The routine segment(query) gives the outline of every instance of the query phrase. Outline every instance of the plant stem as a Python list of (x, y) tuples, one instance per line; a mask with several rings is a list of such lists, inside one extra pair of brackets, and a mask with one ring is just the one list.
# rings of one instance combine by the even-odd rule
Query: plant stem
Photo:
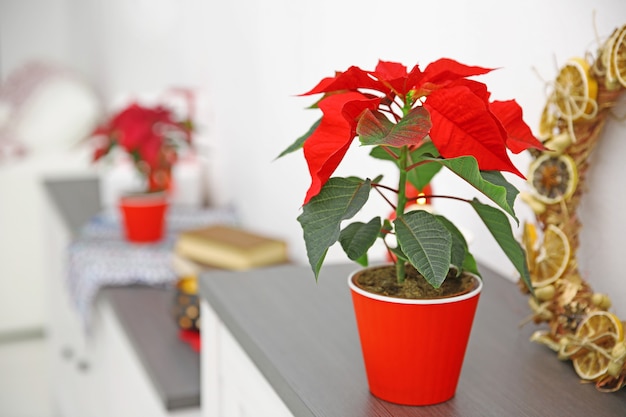
[[(407, 202), (406, 193), (406, 184), (408, 173), (407, 169), (409, 150), (408, 146), (403, 146), (400, 150), (400, 156), (398, 160), (399, 171), (398, 200), (395, 213), (397, 219), (401, 218), (404, 214), (405, 207)], [(405, 279), (405, 275), (404, 260), (397, 256), (395, 265), (396, 269), (396, 277), (399, 284), (403, 283)], [(411, 93), (406, 97), (402, 97), (402, 104), (401, 108), (403, 117), (409, 113), (413, 104), (411, 97)]]
[(422, 199), (434, 199), (441, 198), (455, 200), (467, 203), (471, 203), (472, 201), (471, 200), (455, 196), (443, 195), (438, 195), (434, 194), (428, 195), (424, 194), (426, 195), (420, 195), (417, 200)]
[[(398, 195), (398, 202), (396, 208), (396, 219), (399, 219), (403, 215), (407, 200), (406, 197), (406, 189), (407, 173), (406, 168), (408, 156), (408, 146), (402, 146), (400, 153), (400, 157), (398, 161), (400, 176), (399, 174)], [(396, 263), (396, 272), (397, 282), (400, 283), (404, 282), (405, 276), (404, 261), (397, 256)]]
[(395, 159), (398, 159), (397, 155), (389, 149), (389, 147), (382, 145), (381, 148), (391, 156)]
[(392, 207), (395, 212), (396, 208), (396, 205), (390, 201), (388, 197), (381, 192), (379, 188), (385, 188), (392, 191), (397, 192), (397, 191), (379, 184), (372, 184), (373, 187), (378, 194)]

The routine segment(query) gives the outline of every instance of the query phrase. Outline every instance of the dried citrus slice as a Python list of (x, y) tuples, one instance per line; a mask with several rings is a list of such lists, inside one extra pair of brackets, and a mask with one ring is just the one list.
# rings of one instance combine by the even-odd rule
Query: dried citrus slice
[(595, 78), (591, 76), (589, 63), (584, 59), (579, 57), (575, 57), (568, 60), (560, 70), (556, 78), (555, 85), (555, 102), (559, 110), (563, 117), (572, 121), (578, 120), (593, 113), (596, 107), (595, 101), (597, 97), (598, 86)]
[(532, 275), (535, 269), (535, 259), (537, 255), (537, 233), (535, 225), (533, 223), (525, 222), (522, 235), (522, 244), (525, 250), (528, 264), (529, 270)]
[(619, 36), (622, 29), (616, 29), (606, 41), (599, 58), (602, 65), (602, 69), (604, 70), (605, 80), (605, 87), (610, 90), (613, 90), (619, 87), (619, 83), (615, 74), (615, 68), (613, 60), (613, 55), (614, 47)]
[(623, 340), (623, 326), (620, 320), (614, 314), (604, 311), (596, 311), (582, 321), (576, 332), (576, 344), (582, 347), (574, 353), (572, 359), (575, 370), (581, 379), (590, 380), (594, 380), (606, 374), (612, 358), (611, 353), (614, 346)]
[(531, 276), (531, 281), (534, 288), (541, 288), (554, 282), (561, 277), (568, 265), (571, 253), (571, 248), (567, 237), (563, 231), (553, 224), (549, 224), (545, 231), (543, 241), (534, 259), (534, 267)]
[(558, 342), (553, 339), (548, 331), (544, 330), (537, 330), (531, 335), (530, 339), (531, 341), (543, 344), (555, 351), (559, 351), (561, 346)]
[(533, 211), (536, 215), (544, 213), (546, 209), (546, 205), (541, 201), (540, 201), (535, 197), (535, 193), (531, 193), (526, 191), (521, 191), (519, 195), (522, 201), (528, 205)]
[(572, 137), (569, 132), (565, 131), (564, 132), (554, 135), (546, 141), (544, 143), (545, 147), (549, 150), (551, 155), (559, 155), (563, 153), (573, 142)]
[(615, 76), (619, 82), (622, 86), (626, 87), (626, 26), (621, 29), (621, 30), (612, 48), (611, 60), (610, 64)]
[(558, 351), (558, 358), (561, 360), (565, 360), (569, 359), (577, 353), (582, 349), (582, 345), (571, 337), (565, 334), (559, 341), (559, 345), (560, 347)]
[(554, 132), (557, 125), (558, 118), (555, 112), (554, 97), (555, 99), (554, 93), (548, 100), (543, 110), (540, 118), (538, 134), (539, 139), (546, 140), (550, 138), (555, 132)]
[(578, 182), (578, 173), (575, 163), (572, 158), (567, 155), (559, 155), (553, 156), (549, 154), (544, 154), (531, 163), (529, 167), (529, 181), (538, 199), (547, 204), (554, 204), (570, 197), (575, 190)]

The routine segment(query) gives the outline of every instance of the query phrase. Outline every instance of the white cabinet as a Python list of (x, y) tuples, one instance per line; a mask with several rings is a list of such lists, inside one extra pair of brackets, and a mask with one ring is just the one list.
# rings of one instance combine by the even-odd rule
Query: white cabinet
[[(12, 163), (0, 163), (0, 333), (8, 333), (32, 330), (39, 330), (43, 327), (47, 313), (44, 306), (46, 300), (45, 283), (47, 276), (45, 260), (47, 248), (42, 237), (42, 231), (46, 226), (48, 207), (44, 189), (41, 181), (54, 164), (63, 167), (64, 160), (60, 158), (31, 157), (25, 160)], [(67, 175), (86, 175), (84, 171), (70, 172), (73, 165), (71, 157), (65, 164)]]
[[(168, 396), (157, 390), (137, 351), (110, 300), (104, 296), (98, 296), (92, 310), (89, 333), (86, 332), (72, 303), (67, 287), (67, 249), (72, 237), (72, 232), (55, 206), (50, 200), (46, 212), (45, 230), (47, 285), (47, 313), (46, 334), (49, 340), (49, 354), (51, 374), (50, 382), (58, 414), (64, 417), (138, 417), (142, 416), (159, 417), (200, 417), (200, 407), (179, 408), (168, 411), (164, 399)], [(85, 202), (75, 201), (67, 204), (81, 204)], [(169, 359), (176, 361), (176, 357)]]
[(265, 378), (206, 301), (202, 300), (201, 304), (202, 328), (202, 376), (201, 385), (202, 389), (203, 417), (294, 417)]
[(135, 417), (140, 416), (163, 417), (199, 417), (201, 413), (199, 407), (168, 410), (164, 407), (163, 401), (153, 384), (134, 348), (130, 342), (117, 315), (108, 301), (100, 299), (97, 304), (98, 323), (96, 353), (95, 361), (98, 365), (99, 371), (97, 376), (100, 380), (101, 388), (100, 394), (103, 401), (104, 416), (117, 417)]
[(70, 242), (71, 234), (53, 205), (49, 203), (44, 211), (46, 216), (44, 238), (46, 242), (46, 269), (47, 273), (46, 288), (48, 308), (46, 330), (49, 346), (52, 392), (62, 415), (66, 417), (92, 415), (98, 417), (102, 406), (98, 383), (98, 365), (94, 360), (94, 346), (97, 340), (95, 336), (87, 339), (77, 315), (74, 310), (66, 286), (67, 253), (66, 249)]

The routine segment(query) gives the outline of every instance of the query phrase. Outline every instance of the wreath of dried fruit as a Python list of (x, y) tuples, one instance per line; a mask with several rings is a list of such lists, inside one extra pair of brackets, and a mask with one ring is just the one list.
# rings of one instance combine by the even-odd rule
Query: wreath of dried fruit
[[(582, 197), (589, 164), (588, 158), (598, 141), (605, 123), (615, 116), (613, 109), (621, 95), (626, 91), (626, 25), (616, 29), (598, 50), (596, 57), (589, 53), (583, 58), (573, 58), (561, 67), (555, 80), (550, 85), (549, 97), (542, 114), (539, 130), (540, 137), (550, 151), (533, 151), (528, 174), (530, 192), (522, 194), (522, 198), (533, 210), (536, 221), (524, 224), (522, 242), (527, 252), (528, 264), (536, 297), (528, 297), (532, 313), (529, 319), (537, 323), (548, 323), (547, 330), (536, 331), (530, 339), (545, 345), (557, 352), (559, 360), (572, 360), (575, 371), (582, 380), (593, 382), (599, 391), (614, 392), (626, 385), (626, 345), (623, 328), (625, 323), (608, 311), (611, 305), (608, 295), (594, 292), (580, 274), (576, 257), (581, 223), (576, 213)], [(520, 283), (520, 289), (527, 293), (524, 286)]]

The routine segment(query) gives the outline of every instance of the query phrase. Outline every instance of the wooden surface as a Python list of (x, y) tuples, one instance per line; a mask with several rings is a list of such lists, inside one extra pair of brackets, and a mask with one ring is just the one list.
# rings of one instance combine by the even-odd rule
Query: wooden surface
[(207, 271), (200, 279), (200, 291), (295, 416), (317, 417), (418, 416), (441, 417), (506, 417), (626, 416), (626, 390), (611, 394), (597, 392), (593, 385), (580, 383), (570, 362), (560, 362), (554, 353), (543, 346), (529, 342), (529, 335), (539, 327), (532, 324), (519, 328), (519, 324), (528, 314), (527, 300), (518, 290), (515, 284), (482, 267), (481, 271), (485, 282), (456, 395), (452, 400), (439, 405), (424, 407), (399, 406), (379, 400), (369, 394), (346, 276), (356, 268), (355, 264), (324, 266), (318, 284), (307, 266), (288, 265), (254, 270), (249, 272)]

